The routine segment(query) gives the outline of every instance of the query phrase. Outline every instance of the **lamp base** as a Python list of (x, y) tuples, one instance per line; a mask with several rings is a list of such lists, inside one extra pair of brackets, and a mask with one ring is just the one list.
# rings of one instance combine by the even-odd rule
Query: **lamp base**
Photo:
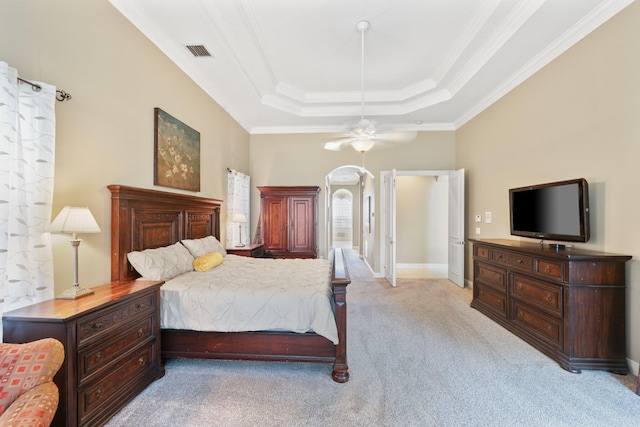
[(66, 289), (63, 293), (56, 297), (56, 299), (63, 299), (74, 300), (79, 298), (85, 296), (91, 295), (95, 293), (94, 291), (88, 288), (84, 288), (75, 285), (70, 288)]

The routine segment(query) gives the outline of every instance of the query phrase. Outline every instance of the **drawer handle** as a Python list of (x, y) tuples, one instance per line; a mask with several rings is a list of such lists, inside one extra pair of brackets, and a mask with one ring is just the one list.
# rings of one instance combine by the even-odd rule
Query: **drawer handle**
[(547, 293), (546, 297), (546, 301), (551, 301), (552, 299), (552, 295), (549, 293)]
[(144, 366), (145, 362), (145, 359), (141, 357), (138, 361), (140, 366)]
[(102, 354), (103, 353), (100, 352), (96, 353), (95, 358), (96, 362), (99, 362), (102, 358)]
[(547, 273), (549, 273), (551, 271), (550, 266), (546, 265), (548, 266), (546, 266), (544, 271)]
[(520, 318), (524, 317), (523, 313), (520, 309), (518, 312), (518, 317), (522, 317)]
[(144, 308), (144, 305), (141, 303), (137, 303), (136, 305), (136, 309), (138, 309), (139, 310)]
[(103, 326), (104, 328), (104, 323), (102, 322), (96, 322), (92, 327), (92, 328), (94, 331), (102, 328)]
[(95, 397), (98, 399), (100, 399), (102, 395), (102, 390), (103, 389), (99, 388), (95, 391)]
[(143, 334), (144, 333), (142, 328), (141, 327), (138, 331), (138, 335), (140, 338)]
[(518, 283), (516, 287), (518, 291), (519, 290), (522, 290), (522, 284), (520, 283)]
[(522, 264), (523, 262), (523, 260), (522, 259), (518, 259), (515, 261), (519, 264)]
[(550, 334), (551, 332), (552, 334), (553, 330), (552, 326), (548, 326), (547, 330)]

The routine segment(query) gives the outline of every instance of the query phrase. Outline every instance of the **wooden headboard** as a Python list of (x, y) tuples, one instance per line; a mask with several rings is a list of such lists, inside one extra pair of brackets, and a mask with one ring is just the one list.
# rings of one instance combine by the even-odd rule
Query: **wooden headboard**
[(111, 246), (112, 250), (111, 269), (111, 281), (131, 280), (140, 276), (128, 262), (127, 256), (128, 252), (171, 245), (184, 239), (194, 239), (213, 235), (220, 240), (220, 208), (222, 201), (188, 195), (117, 185), (107, 186), (111, 192)]

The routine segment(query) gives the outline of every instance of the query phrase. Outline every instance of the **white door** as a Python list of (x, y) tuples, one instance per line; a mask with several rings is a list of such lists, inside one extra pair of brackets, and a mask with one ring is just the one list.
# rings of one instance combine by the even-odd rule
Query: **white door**
[(448, 278), (460, 287), (464, 287), (464, 246), (465, 242), (464, 237), (464, 169), (450, 173), (449, 180), (448, 213), (449, 217), (448, 221), (449, 225), (448, 236)]
[(396, 170), (394, 170), (384, 176), (384, 185), (385, 221), (384, 225), (385, 235), (385, 254), (384, 271), (385, 277), (392, 286), (396, 287), (396, 270), (395, 272), (396, 263), (396, 189), (395, 185), (396, 181)]

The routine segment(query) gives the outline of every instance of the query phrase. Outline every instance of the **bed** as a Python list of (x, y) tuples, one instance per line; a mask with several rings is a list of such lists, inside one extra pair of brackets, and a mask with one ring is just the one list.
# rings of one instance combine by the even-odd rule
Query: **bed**
[[(205, 332), (187, 329), (161, 329), (161, 351), (163, 360), (175, 358), (192, 358), (332, 363), (332, 379), (340, 383), (348, 382), (349, 376), (347, 358), (347, 338), (346, 289), (350, 281), (342, 250), (336, 249), (330, 254), (330, 278), (331, 300), (337, 335), (337, 343), (315, 332), (293, 332), (277, 330), (246, 332)], [(139, 274), (131, 265), (127, 257), (130, 252), (169, 246), (184, 240), (201, 239), (211, 235), (220, 240), (220, 200), (112, 184), (109, 188), (111, 195), (111, 281), (120, 281), (138, 278)], [(282, 260), (259, 260), (265, 262)]]

